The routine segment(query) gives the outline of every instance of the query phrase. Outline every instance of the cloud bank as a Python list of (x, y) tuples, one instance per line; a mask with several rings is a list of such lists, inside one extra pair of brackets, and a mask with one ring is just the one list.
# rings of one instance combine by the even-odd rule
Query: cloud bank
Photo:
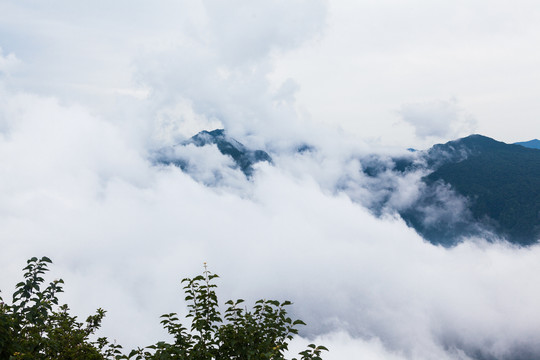
[[(66, 279), (66, 292), (62, 298), (83, 316), (102, 306), (109, 311), (102, 332), (128, 347), (149, 344), (167, 335), (159, 327), (159, 314), (175, 311), (185, 313), (179, 280), (199, 273), (205, 260), (221, 278), (219, 286), (221, 298), (276, 298), (293, 300), (293, 314), (309, 323), (295, 347), (315, 337), (332, 349), (327, 359), (363, 356), (378, 359), (419, 359), (528, 358), (538, 356), (540, 321), (535, 273), (539, 272), (540, 247), (520, 248), (473, 239), (448, 250), (428, 243), (388, 209), (404, 208), (421, 197), (420, 172), (401, 177), (383, 170), (375, 179), (361, 172), (372, 149), (368, 143), (331, 126), (320, 125), (300, 104), (305, 82), (292, 78), (276, 79), (274, 72), (281, 57), (324, 36), (328, 16), (325, 2), (275, 1), (261, 7), (242, 1), (229, 8), (218, 2), (165, 2), (161, 6), (133, 3), (124, 17), (125, 4), (96, 3), (80, 5), (58, 1), (60, 12), (45, 4), (1, 3), (0, 19), (6, 31), (0, 37), (0, 190), (1, 288), (6, 295), (18, 280), (27, 257), (45, 255), (56, 261), (51, 275)], [(158, 148), (180, 142), (200, 130), (223, 126), (243, 144), (268, 151), (275, 162), (257, 164), (252, 180), (229, 166), (231, 160), (212, 147), (185, 147), (186, 155), (196, 160), (196, 168), (188, 175), (175, 166), (156, 166), (150, 155)], [(452, 102), (410, 109), (407, 119), (418, 113), (426, 117), (443, 106), (443, 116), (433, 123), (414, 118), (420, 136), (452, 134), (444, 121), (461, 121)], [(376, 161), (391, 162), (390, 155), (404, 152), (380, 147)], [(382, 202), (390, 205), (374, 214), (372, 205)], [(294, 151), (307, 143), (308, 151)]]
[[(477, 240), (448, 249), (430, 245), (394, 216), (379, 218), (344, 194), (335, 194), (322, 187), (326, 179), (304, 168), (301, 177), (283, 167), (260, 163), (252, 181), (244, 180), (233, 191), (227, 186), (209, 188), (173, 166), (157, 167), (114, 126), (85, 112), (82, 108), (61, 106), (56, 100), (32, 95), (5, 95), (2, 108), (2, 118), (15, 120), (0, 142), (3, 199), (0, 220), (3, 243), (2, 264), (6, 264), (1, 286), (5, 293), (15, 283), (25, 259), (38, 253), (50, 255), (56, 263), (52, 274), (64, 277), (68, 286), (64, 299), (84, 315), (99, 305), (110, 311), (103, 332), (127, 346), (150, 343), (165, 335), (159, 330), (158, 315), (170, 311), (186, 311), (181, 300), (179, 278), (197, 273), (205, 260), (220, 277), (220, 293), (223, 299), (241, 297), (253, 300), (260, 297), (295, 300), (294, 314), (309, 322), (303, 336), (318, 336), (333, 347), (330, 360), (354, 349), (383, 358), (473, 358), (477, 351), (499, 358), (512, 358), (518, 350), (537, 355), (537, 304), (540, 294), (534, 287), (539, 247), (521, 249), (502, 244), (490, 244)], [(218, 161), (224, 155), (210, 150), (205, 156)], [(307, 155), (291, 154), (288, 159), (292, 163)]]

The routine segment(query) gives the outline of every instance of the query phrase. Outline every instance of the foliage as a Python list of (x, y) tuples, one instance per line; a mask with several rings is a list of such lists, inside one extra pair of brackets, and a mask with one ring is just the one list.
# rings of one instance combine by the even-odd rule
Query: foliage
[(11, 305), (5, 304), (0, 297), (0, 359), (31, 359), (42, 360), (57, 359), (61, 360), (76, 359), (114, 359), (120, 352), (116, 345), (109, 344), (106, 338), (102, 338), (95, 342), (90, 341), (90, 337), (100, 326), (105, 313), (103, 309), (98, 309), (95, 315), (89, 316), (84, 324), (77, 321), (77, 317), (69, 315), (69, 309), (67, 305), (59, 305), (57, 294), (63, 291), (63, 280), (54, 280), (43, 288), (44, 282), (43, 274), (47, 271), (51, 260), (45, 256), (40, 259), (33, 257), (27, 263), (24, 276), (25, 280), (17, 284), (13, 297)]
[[(215, 292), (216, 285), (212, 281), (219, 276), (211, 273), (206, 268), (202, 275), (182, 280), (189, 312), (187, 316), (191, 321), (190, 331), (181, 323), (176, 313), (163, 314), (161, 323), (174, 339), (173, 343), (161, 342), (132, 352), (129, 356), (138, 359), (160, 360), (164, 359), (223, 360), (250, 360), (261, 359), (284, 360), (285, 353), (288, 349), (288, 343), (298, 331), (296, 326), (305, 324), (300, 320), (293, 321), (287, 314), (286, 307), (292, 304), (288, 301), (281, 302), (274, 300), (258, 300), (250, 311), (242, 307), (243, 299), (226, 301), (227, 308), (222, 316), (219, 310), (218, 298)], [(323, 346), (317, 346), (310, 344), (307, 350), (300, 353), (301, 360), (321, 360), (321, 352), (327, 349)]]
[[(292, 304), (288, 301), (258, 300), (250, 311), (242, 307), (244, 300), (228, 301), (226, 310), (221, 314), (213, 280), (219, 277), (205, 269), (202, 275), (182, 280), (188, 306), (189, 331), (180, 321), (176, 313), (163, 314), (161, 322), (173, 339), (172, 343), (161, 341), (154, 345), (134, 350), (127, 356), (122, 354), (120, 345), (113, 344), (103, 337), (94, 341), (90, 340), (99, 328), (106, 312), (100, 308), (84, 322), (78, 322), (76, 317), (69, 314), (68, 305), (59, 305), (57, 294), (63, 291), (63, 280), (54, 280), (45, 287), (43, 275), (52, 261), (46, 257), (39, 258), (34, 257), (27, 262), (23, 281), (17, 284), (11, 305), (4, 303), (0, 296), (0, 360), (30, 359), (45, 360), (57, 359), (61, 360), (78, 359), (98, 360), (143, 359), (238, 360), (283, 360), (290, 341), (298, 331), (296, 327), (305, 324), (300, 320), (293, 321), (287, 314), (286, 307)], [(328, 349), (310, 344), (306, 350), (299, 353), (300, 358), (295, 360), (321, 360), (321, 352)]]

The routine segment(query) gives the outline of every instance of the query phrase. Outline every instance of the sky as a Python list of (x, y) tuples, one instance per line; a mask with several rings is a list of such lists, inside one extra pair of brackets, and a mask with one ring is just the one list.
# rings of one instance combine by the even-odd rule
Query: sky
[[(5, 298), (19, 280), (27, 258), (48, 255), (54, 262), (50, 276), (66, 280), (64, 299), (82, 318), (101, 306), (108, 311), (101, 333), (128, 348), (152, 343), (166, 336), (159, 323), (161, 313), (186, 312), (179, 279), (200, 273), (204, 261), (219, 275), (221, 298), (279, 298), (294, 301), (293, 314), (309, 324), (293, 344), (297, 348), (314, 339), (331, 349), (326, 358), (415, 359), (471, 359), (478, 350), (501, 360), (540, 353), (540, 293), (535, 276), (540, 270), (540, 247), (534, 246), (525, 249), (475, 238), (449, 249), (427, 243), (391, 211), (375, 217), (368, 206), (387, 194), (394, 209), (415, 200), (422, 190), (419, 174), (401, 178), (389, 176), (375, 184), (359, 173), (358, 157), (377, 152), (382, 157), (476, 133), (507, 142), (525, 141), (540, 137), (539, 113), (540, 5), (532, 1), (339, 1), (300, 0), (253, 2), (249, 1), (24, 1), (0, 1), (0, 229), (2, 275), (0, 287)], [(253, 179), (247, 179), (214, 147), (184, 149), (199, 166), (190, 175), (173, 166), (158, 166), (151, 161), (155, 150), (178, 143), (201, 131), (223, 127), (245, 145), (271, 152), (275, 163), (258, 165)], [(316, 145), (316, 153), (296, 154), (290, 150), (303, 143)], [(348, 190), (337, 191), (345, 178)]]

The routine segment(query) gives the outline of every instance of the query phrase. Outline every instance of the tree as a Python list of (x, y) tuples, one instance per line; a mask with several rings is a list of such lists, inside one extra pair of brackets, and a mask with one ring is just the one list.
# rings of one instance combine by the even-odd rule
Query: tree
[[(91, 338), (100, 327), (105, 314), (104, 309), (97, 309), (96, 314), (88, 317), (84, 323), (78, 321), (76, 317), (69, 314), (69, 306), (59, 304), (57, 294), (63, 291), (63, 280), (54, 280), (43, 289), (44, 280), (43, 276), (52, 260), (46, 257), (39, 259), (35, 257), (26, 262), (24, 281), (17, 283), (11, 305), (7, 304), (0, 297), (0, 360), (50, 360), (54, 359), (115, 360), (125, 359), (146, 360), (164, 360), (168, 359), (195, 360), (284, 360), (289, 343), (298, 332), (297, 326), (305, 324), (300, 320), (293, 320), (287, 316), (286, 306), (292, 305), (290, 301), (258, 300), (250, 311), (243, 307), (244, 299), (226, 302), (227, 307), (222, 317), (213, 281), (219, 276), (209, 272), (206, 267), (202, 275), (182, 280), (188, 304), (189, 331), (180, 321), (176, 313), (162, 315), (161, 323), (173, 338), (172, 342), (161, 341), (153, 345), (131, 351), (129, 355), (122, 354), (120, 345), (112, 344), (104, 336), (92, 342)], [(321, 360), (321, 352), (328, 349), (310, 344), (306, 350), (300, 353), (300, 360)]]
[[(205, 269), (202, 275), (183, 279), (185, 299), (188, 303), (188, 313), (187, 318), (191, 320), (190, 331), (181, 323), (176, 313), (162, 315), (162, 323), (164, 327), (175, 340), (171, 343), (162, 341), (143, 349), (133, 350), (129, 356), (136, 359), (159, 360), (171, 359), (214, 360), (285, 360), (285, 353), (288, 349), (288, 344), (298, 332), (297, 326), (306, 324), (300, 320), (293, 320), (287, 316), (286, 307), (292, 304), (290, 301), (258, 300), (250, 311), (242, 307), (243, 299), (227, 301), (223, 317), (220, 312), (218, 300), (213, 282), (219, 276), (208, 271), (205, 263)], [(299, 354), (301, 360), (321, 360), (321, 352), (327, 350), (324, 346), (317, 346), (310, 344), (307, 349)]]
[(63, 280), (55, 280), (51, 282), (43, 289), (44, 280), (42, 276), (48, 269), (48, 264), (52, 263), (50, 259), (46, 257), (39, 259), (34, 257), (27, 261), (27, 265), (24, 269), (24, 281), (18, 283), (14, 292), (11, 305), (6, 304), (0, 297), (0, 360), (8, 359), (57, 360), (79, 359), (98, 360), (120, 356), (119, 346), (108, 343), (107, 338), (101, 338), (94, 342), (90, 341), (90, 337), (100, 326), (105, 313), (103, 309), (98, 309), (95, 315), (89, 316), (84, 324), (77, 321), (77, 317), (69, 315), (69, 309), (67, 305), (59, 305), (57, 294), (63, 291)]

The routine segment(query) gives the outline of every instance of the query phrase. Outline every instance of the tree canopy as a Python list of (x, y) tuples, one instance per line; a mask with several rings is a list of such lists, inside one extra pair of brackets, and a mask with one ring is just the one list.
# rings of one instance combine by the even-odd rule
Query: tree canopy
[[(131, 359), (163, 360), (167, 359), (216, 360), (234, 359), (241, 360), (267, 359), (272, 360), (285, 360), (289, 343), (298, 332), (298, 325), (306, 325), (300, 320), (293, 320), (287, 314), (287, 307), (291, 305), (291, 301), (259, 300), (248, 310), (243, 299), (227, 301), (225, 311), (221, 312), (214, 282), (218, 275), (211, 273), (206, 267), (201, 275), (181, 280), (189, 312), (183, 323), (175, 312), (161, 315), (161, 323), (173, 340), (160, 341), (153, 345), (135, 349), (126, 354), (120, 345), (111, 342), (105, 337), (97, 337), (96, 333), (105, 315), (104, 309), (97, 309), (95, 314), (88, 317), (85, 322), (79, 322), (76, 316), (70, 315), (68, 305), (59, 305), (58, 294), (63, 292), (63, 280), (54, 280), (45, 286), (44, 275), (52, 261), (46, 257), (28, 259), (24, 272), (24, 280), (18, 283), (10, 304), (4, 303), (0, 296), (0, 360), (31, 359), (41, 360), (68, 359), (108, 360)], [(307, 349), (291, 360), (322, 360), (321, 353), (327, 348), (310, 344)]]

